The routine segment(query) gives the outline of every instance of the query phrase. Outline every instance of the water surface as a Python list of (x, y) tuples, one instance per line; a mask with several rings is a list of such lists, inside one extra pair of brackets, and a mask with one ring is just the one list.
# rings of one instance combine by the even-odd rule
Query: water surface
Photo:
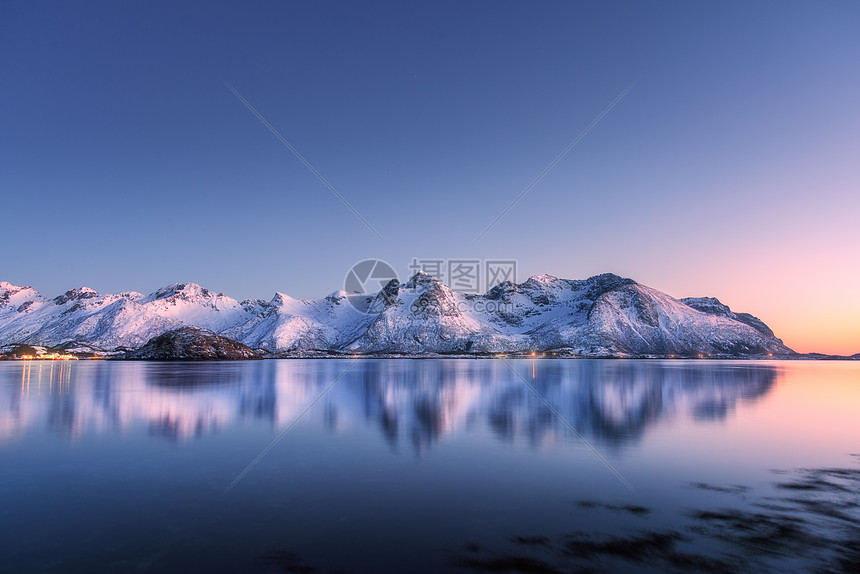
[[(62, 362), (0, 362), (0, 547), (4, 572), (306, 572), (569, 571), (584, 567), (601, 570), (821, 567), (840, 570), (856, 549), (849, 539), (857, 533), (857, 493), (860, 444), (860, 365), (848, 362), (770, 362), (587, 360), (349, 360), (344, 359), (222, 363)], [(825, 548), (820, 538), (839, 542)]]

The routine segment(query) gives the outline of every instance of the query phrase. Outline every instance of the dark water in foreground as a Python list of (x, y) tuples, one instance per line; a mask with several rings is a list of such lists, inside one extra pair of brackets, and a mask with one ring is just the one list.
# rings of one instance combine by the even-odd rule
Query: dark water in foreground
[[(600, 361), (600, 360), (308, 360), (181, 364), (120, 362), (0, 363), (0, 570), (7, 572), (555, 572), (598, 571), (849, 570), (860, 562), (860, 364), (837, 362)], [(244, 475), (239, 474), (289, 427), (288, 432)]]

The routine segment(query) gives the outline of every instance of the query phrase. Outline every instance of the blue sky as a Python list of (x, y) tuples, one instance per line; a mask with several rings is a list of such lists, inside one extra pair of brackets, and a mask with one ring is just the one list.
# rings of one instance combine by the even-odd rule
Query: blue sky
[[(520, 279), (541, 272), (575, 279), (610, 270), (679, 296), (716, 295), (737, 309), (757, 313), (806, 351), (800, 333), (842, 332), (841, 346), (860, 348), (860, 304), (853, 301), (860, 275), (856, 215), (860, 202), (860, 4), (853, 2), (623, 2), (227, 3), (5, 2), (0, 5), (0, 194), (0, 223), (6, 249), (0, 279), (33, 286), (51, 296), (75, 286), (148, 292), (173, 281), (194, 281), (237, 298), (270, 296), (276, 289), (298, 297), (321, 296), (341, 286), (349, 266), (363, 258), (383, 258), (405, 273), (412, 257), (517, 259)], [(637, 85), (525, 198), (472, 248), (474, 238), (632, 81)], [(384, 245), (229, 92), (223, 82), (232, 84), (386, 239)]]

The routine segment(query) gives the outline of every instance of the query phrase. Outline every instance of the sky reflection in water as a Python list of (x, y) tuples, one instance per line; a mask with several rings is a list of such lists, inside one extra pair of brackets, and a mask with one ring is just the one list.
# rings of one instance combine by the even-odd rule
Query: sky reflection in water
[[(115, 572), (207, 568), (213, 571), (287, 571), (315, 567), (356, 572), (486, 568), (511, 537), (536, 535), (563, 546), (554, 536), (577, 531), (615, 534), (680, 527), (679, 508), (718, 508), (750, 487), (773, 491), (778, 478), (771, 469), (856, 466), (849, 454), (860, 452), (858, 370), (856, 364), (681, 361), (519, 360), (509, 362), (637, 491), (632, 494), (500, 360), (360, 360), (225, 497), (221, 493), (266, 445), (299, 416), (352, 362), (345, 359), (190, 364), (105, 362), (0, 364), (0, 488), (7, 503), (0, 513), (4, 552), (16, 569), (51, 572), (100, 568)], [(477, 564), (461, 559), (463, 547), (475, 551)], [(673, 541), (666, 565), (679, 552)]]

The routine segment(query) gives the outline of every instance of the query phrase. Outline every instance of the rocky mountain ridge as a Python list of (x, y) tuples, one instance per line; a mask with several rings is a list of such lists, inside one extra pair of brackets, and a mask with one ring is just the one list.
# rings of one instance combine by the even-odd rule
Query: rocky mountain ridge
[(403, 284), (394, 278), (377, 293), (351, 294), (340, 291), (320, 299), (298, 300), (278, 292), (270, 301), (254, 300), (239, 301), (192, 283), (174, 283), (146, 296), (136, 292), (102, 295), (84, 286), (49, 300), (31, 288), (0, 282), (0, 344), (24, 343), (69, 348), (77, 345), (109, 351), (136, 349), (164, 333), (185, 327), (197, 327), (233, 340), (269, 356), (299, 356), (309, 354), (403, 355), (527, 353), (532, 351), (581, 356), (789, 356), (794, 354), (761, 320), (747, 313), (737, 313), (713, 297), (679, 299), (615, 274), (602, 274), (583, 280), (569, 280), (541, 274), (518, 284), (506, 281), (479, 295), (458, 292), (420, 271)]

